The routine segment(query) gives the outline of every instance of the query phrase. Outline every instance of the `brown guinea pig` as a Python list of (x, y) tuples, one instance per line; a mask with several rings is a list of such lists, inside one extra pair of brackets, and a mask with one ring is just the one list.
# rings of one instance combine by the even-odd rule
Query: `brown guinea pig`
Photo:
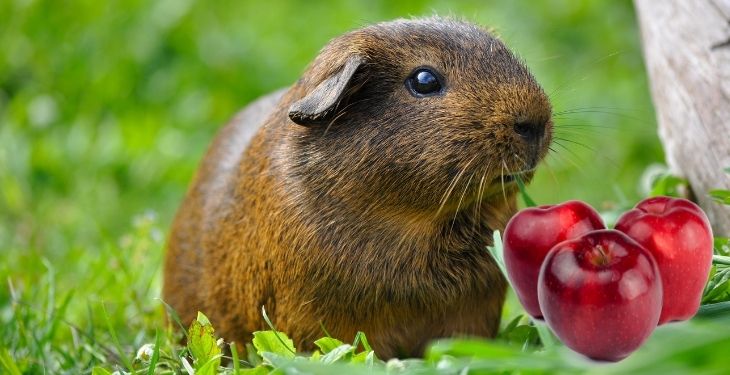
[(497, 333), (507, 284), (486, 249), (494, 229), (502, 229), (515, 210), (516, 178), (529, 179), (551, 140), (551, 106), (546, 95), (522, 62), (488, 31), (469, 23), (439, 18), (382, 22), (332, 39), (294, 85), (251, 103), (222, 130), (209, 149), (173, 224), (166, 258), (163, 296), (187, 324), (199, 310), (206, 313), (223, 338), (245, 343), (256, 330), (267, 329), (260, 312), (263, 305), (278, 329), (291, 335), (300, 350), (310, 350), (324, 328), (334, 337), (351, 341), (358, 330), (365, 332), (380, 358), (420, 355), (429, 340), (461, 334), (491, 337)]

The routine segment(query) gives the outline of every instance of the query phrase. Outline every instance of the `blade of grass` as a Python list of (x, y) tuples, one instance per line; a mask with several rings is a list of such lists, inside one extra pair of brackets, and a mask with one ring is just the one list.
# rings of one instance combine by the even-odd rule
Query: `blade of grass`
[(1, 368), (5, 370), (10, 375), (20, 375), (22, 374), (12, 357), (9, 353), (6, 348), (0, 348), (0, 362)]
[(550, 329), (545, 322), (534, 319), (531, 319), (536, 329), (542, 343), (545, 348), (549, 350), (560, 344), (560, 342), (554, 335)]
[(267, 324), (272, 330), (275, 336), (285, 348), (291, 352), (291, 353), (297, 355), (294, 351), (290, 349), (287, 343), (279, 336), (278, 331), (273, 324), (266, 313), (265, 306), (262, 306), (262, 314), (264, 319)]
[(538, 205), (534, 202), (534, 201), (528, 194), (526, 190), (526, 187), (522, 179), (518, 174), (515, 179), (519, 189), (521, 197), (526, 207), (534, 207)]
[(229, 347), (230, 347), (232, 358), (234, 370), (233, 373), (235, 375), (239, 375), (240, 371), (240, 365), (238, 353), (235, 342), (231, 342)]
[(108, 329), (112, 338), (113, 343), (118, 353), (120, 359), (124, 365), (130, 372), (134, 373), (132, 363), (128, 357), (124, 353), (124, 351), (119, 341), (115, 331), (113, 327), (105, 306), (104, 302), (102, 302), (101, 305), (103, 315)]
[(353, 347), (357, 348), (357, 343), (361, 343), (365, 351), (372, 351), (372, 349), (368, 341), (364, 332), (360, 331), (358, 331), (355, 338), (353, 345)]
[(156, 368), (156, 366), (159, 360), (160, 352), (160, 348), (161, 340), (159, 330), (155, 330), (156, 334), (154, 351), (151, 359), (149, 365), (147, 373), (149, 375), (154, 375)]
[(187, 340), (187, 330), (186, 328), (181, 321), (181, 320), (174, 308), (173, 308), (160, 298), (159, 300), (165, 307), (165, 309), (169, 317), (173, 319), (173, 321), (177, 324), (179, 328), (184, 334)]
[(53, 311), (50, 326), (50, 327), (46, 333), (43, 341), (50, 341), (55, 335), (55, 333), (59, 324), (62, 320), (65, 313), (73, 296), (74, 291), (70, 291), (63, 300), (62, 305)]

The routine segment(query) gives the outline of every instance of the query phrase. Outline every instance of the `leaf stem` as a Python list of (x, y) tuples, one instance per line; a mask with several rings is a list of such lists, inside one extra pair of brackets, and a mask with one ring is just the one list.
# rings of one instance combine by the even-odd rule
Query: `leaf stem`
[(713, 255), (713, 263), (718, 264), (726, 265), (730, 265), (730, 257), (728, 256), (717, 255)]

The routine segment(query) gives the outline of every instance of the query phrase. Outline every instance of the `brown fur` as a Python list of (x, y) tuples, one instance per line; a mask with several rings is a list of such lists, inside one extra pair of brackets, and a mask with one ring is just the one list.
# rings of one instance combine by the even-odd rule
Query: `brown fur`
[[(506, 283), (486, 251), (493, 229), (502, 229), (515, 210), (515, 184), (502, 182), (517, 171), (528, 180), (537, 162), (545, 155), (551, 132), (551, 110), (547, 97), (521, 62), (497, 39), (481, 28), (458, 21), (435, 18), (381, 23), (337, 37), (326, 46), (295, 85), (252, 104), (223, 129), (207, 153), (172, 227), (165, 267), (164, 298), (188, 323), (199, 309), (207, 314), (225, 340), (250, 341), (252, 332), (266, 328), (259, 311), (264, 305), (277, 328), (290, 334), (300, 350), (312, 349), (314, 339), (323, 336), (320, 323), (335, 337), (350, 341), (358, 330), (364, 331), (379, 356), (418, 355), (430, 339), (461, 334), (493, 337), (498, 329)], [(443, 75), (445, 91), (441, 96), (415, 98), (403, 85), (409, 74), (419, 66), (430, 66)], [(514, 131), (518, 121), (545, 129), (538, 141), (529, 142)]]

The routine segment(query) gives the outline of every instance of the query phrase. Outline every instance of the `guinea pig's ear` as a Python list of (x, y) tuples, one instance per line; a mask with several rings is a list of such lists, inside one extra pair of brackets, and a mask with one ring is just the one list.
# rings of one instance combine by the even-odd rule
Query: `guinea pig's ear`
[(358, 68), (362, 65), (364, 61), (362, 57), (354, 55), (348, 58), (340, 69), (325, 79), (303, 98), (295, 102), (290, 106), (288, 115), (291, 120), (297, 124), (306, 126), (324, 122), (333, 118), (339, 104), (344, 98), (353, 77)]

